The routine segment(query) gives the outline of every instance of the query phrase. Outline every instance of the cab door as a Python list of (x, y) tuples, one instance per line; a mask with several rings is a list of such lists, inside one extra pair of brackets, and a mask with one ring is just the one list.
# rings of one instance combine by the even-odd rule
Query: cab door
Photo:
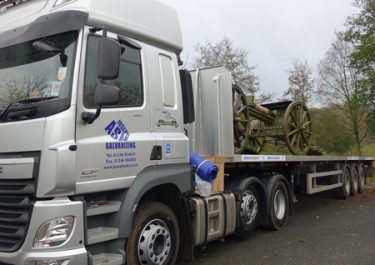
[[(120, 89), (120, 102), (115, 106), (103, 108), (100, 115), (92, 124), (88, 124), (81, 119), (82, 113), (87, 112), (96, 113), (96, 106), (94, 98), (96, 85), (99, 81), (96, 75), (96, 69), (98, 49), (101, 33), (89, 33), (88, 28), (86, 29), (82, 60), (80, 69), (84, 69), (80, 74), (80, 87), (77, 99), (76, 141), (77, 145), (77, 183), (76, 190), (77, 194), (91, 192), (117, 189), (129, 187), (142, 169), (156, 164), (154, 160), (150, 160), (151, 151), (156, 142), (150, 131), (150, 112), (147, 97), (144, 67), (143, 62), (144, 53), (142, 48), (142, 43), (138, 43), (142, 49), (139, 50), (121, 44), (122, 50), (120, 68), (120, 73), (117, 79), (106, 81), (106, 84), (113, 85)], [(109, 32), (107, 36), (117, 40), (117, 35)]]
[(171, 52), (165, 50), (154, 46), (145, 44), (145, 53), (147, 56), (148, 77), (150, 89), (149, 90), (151, 117), (151, 130), (153, 135), (157, 141), (157, 145), (161, 147), (162, 154), (160, 160), (157, 161), (157, 165), (166, 165), (189, 164), (189, 140), (184, 131), (183, 110), (179, 72), (177, 60), (177, 56)]

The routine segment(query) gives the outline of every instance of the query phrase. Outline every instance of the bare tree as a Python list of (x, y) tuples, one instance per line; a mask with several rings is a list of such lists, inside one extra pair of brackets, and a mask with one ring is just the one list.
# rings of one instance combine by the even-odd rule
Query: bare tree
[[(253, 94), (260, 92), (259, 79), (254, 72), (256, 66), (250, 66), (248, 62), (248, 57), (249, 51), (243, 48), (234, 47), (233, 42), (230, 38), (224, 35), (223, 39), (214, 44), (206, 39), (204, 44), (198, 44), (194, 46), (194, 50), (198, 55), (193, 60), (192, 67), (198, 68), (223, 65), (231, 71), (234, 83), (239, 86), (243, 90), (245, 94)], [(272, 95), (268, 93), (262, 92), (257, 98), (257, 102), (261, 102), (272, 99)]]
[(312, 76), (313, 72), (312, 66), (311, 68), (306, 61), (303, 63), (295, 59), (292, 62), (292, 69), (286, 71), (288, 78), (289, 87), (283, 94), (283, 99), (286, 99), (294, 101), (300, 101), (306, 104), (312, 100), (315, 90), (315, 80)]
[(318, 94), (320, 97), (321, 102), (325, 102), (325, 105), (330, 106), (339, 111), (341, 117), (335, 117), (335, 119), (340, 119), (343, 127), (352, 134), (356, 145), (357, 154), (361, 156), (361, 143), (366, 137), (368, 132), (368, 128), (366, 124), (366, 115), (368, 111), (367, 107), (359, 104), (357, 93), (360, 89), (359, 84), (359, 78), (358, 71), (350, 66), (350, 56), (354, 50), (354, 48), (352, 44), (343, 40), (338, 32), (335, 39), (326, 54), (324, 59), (319, 61), (318, 68), (319, 81), (318, 84)]
[(36, 92), (43, 95), (43, 91), (48, 88), (48, 84), (46, 76), (40, 76), (32, 77), (30, 76), (18, 77), (15, 75), (10, 76), (10, 78), (4, 75), (0, 79), (0, 104), (5, 106), (12, 102), (24, 99), (29, 98), (32, 92)]

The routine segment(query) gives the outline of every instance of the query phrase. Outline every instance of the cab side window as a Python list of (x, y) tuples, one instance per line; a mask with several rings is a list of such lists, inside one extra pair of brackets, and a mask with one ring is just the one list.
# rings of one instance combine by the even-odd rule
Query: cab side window
[[(141, 59), (139, 51), (128, 47), (122, 44), (121, 49), (122, 52), (120, 66), (120, 72), (118, 78), (114, 80), (110, 80), (106, 81), (107, 84), (114, 85), (120, 89), (120, 98), (119, 102), (115, 107), (130, 107), (141, 106), (143, 102), (142, 76), (141, 71)], [(84, 106), (87, 108), (96, 108), (96, 106), (94, 98), (96, 85), (99, 81), (96, 76), (97, 57), (100, 38), (96, 36), (89, 36), (88, 43), (86, 61), (85, 83), (84, 96)]]

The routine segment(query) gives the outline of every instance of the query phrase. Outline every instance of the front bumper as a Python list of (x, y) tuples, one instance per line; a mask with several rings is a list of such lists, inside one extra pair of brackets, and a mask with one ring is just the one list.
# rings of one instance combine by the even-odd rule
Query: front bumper
[(70, 265), (83, 265), (88, 264), (88, 258), (86, 250), (82, 246), (82, 248), (71, 250), (64, 251), (46, 252), (39, 252), (23, 253), (22, 251), (18, 251), (13, 253), (0, 253), (0, 264), (11, 265), (35, 265), (36, 262), (42, 260), (42, 261), (47, 260), (68, 260), (68, 262), (63, 264)]
[[(19, 250), (12, 252), (0, 252), (0, 265), (35, 265), (36, 261), (53, 260), (69, 260), (63, 264), (66, 265), (83, 265), (88, 264), (88, 255), (84, 245), (84, 228), (83, 203), (76, 201), (72, 201), (68, 197), (56, 198), (52, 200), (40, 201), (35, 202), (32, 212), (30, 222), (24, 242)], [(42, 248), (34, 248), (33, 246), (36, 234), (38, 230), (45, 222), (64, 216), (74, 216), (75, 219), (72, 231), (69, 237), (62, 245), (58, 246)]]

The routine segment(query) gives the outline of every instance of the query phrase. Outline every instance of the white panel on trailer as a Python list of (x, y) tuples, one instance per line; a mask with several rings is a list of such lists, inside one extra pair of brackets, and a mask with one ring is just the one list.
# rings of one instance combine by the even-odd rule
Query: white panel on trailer
[(220, 66), (196, 70), (191, 72), (193, 83), (196, 121), (191, 125), (186, 127), (188, 131), (188, 135), (192, 143), (191, 150), (199, 155), (222, 156), (233, 156), (233, 139), (232, 104), (232, 77), (230, 71), (224, 67)]

